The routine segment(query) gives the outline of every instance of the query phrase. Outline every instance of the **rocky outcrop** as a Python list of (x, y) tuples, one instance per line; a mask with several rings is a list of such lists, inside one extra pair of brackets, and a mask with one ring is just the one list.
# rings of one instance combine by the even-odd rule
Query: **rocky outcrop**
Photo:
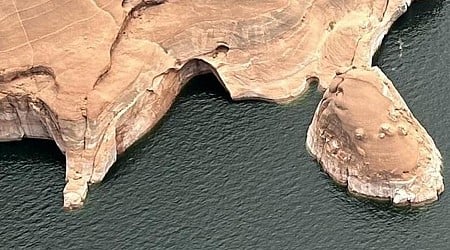
[[(0, 141), (18, 140), (24, 137), (53, 139), (66, 156), (66, 187), (64, 191), (64, 207), (71, 209), (83, 206), (89, 183), (101, 182), (118, 155), (150, 130), (165, 113), (185, 83), (195, 75), (213, 72), (234, 99), (261, 99), (282, 104), (302, 95), (311, 82), (318, 82), (321, 90), (327, 90), (334, 78), (349, 76), (350, 72), (362, 72), (358, 77), (364, 81), (379, 82), (370, 68), (372, 56), (393, 21), (407, 9), (409, 1), (392, 1), (270, 0), (257, 2), (249, 1), (142, 0), (113, 1), (95, 0), (57, 2), (15, 0), (1, 3), (0, 28), (0, 50)], [(313, 153), (323, 152), (324, 143), (315, 143), (318, 134), (311, 132), (310, 145)], [(426, 139), (432, 143), (424, 129), (419, 129), (416, 136)], [(379, 162), (372, 162), (372, 169), (388, 167)], [(431, 164), (438, 170), (440, 161), (438, 156)], [(411, 147), (411, 155), (417, 155), (417, 147)], [(399, 140), (396, 145), (401, 145), (406, 140)], [(437, 152), (433, 146), (429, 152)], [(330, 159), (323, 164), (332, 164)], [(420, 126), (415, 120), (413, 126)]]
[(444, 189), (441, 173), (441, 156), (434, 143), (425, 130), (414, 117), (399, 94), (391, 83), (378, 68), (364, 70), (356, 69), (340, 75), (336, 76), (323, 98), (316, 111), (308, 132), (307, 141), (307, 147), (322, 165), (325, 171), (339, 184), (347, 185), (350, 192), (360, 195), (378, 199), (392, 199), (393, 203), (399, 205), (411, 204), (417, 205), (437, 200), (438, 196)]

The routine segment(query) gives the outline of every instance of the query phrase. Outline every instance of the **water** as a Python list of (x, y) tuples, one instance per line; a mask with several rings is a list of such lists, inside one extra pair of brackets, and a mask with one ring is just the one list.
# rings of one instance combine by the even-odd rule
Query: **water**
[[(352, 197), (330, 180), (306, 152), (304, 144), (307, 129), (320, 96), (313, 90), (296, 102), (286, 106), (257, 102), (243, 102), (231, 103), (225, 92), (210, 75), (198, 79), (185, 90), (157, 129), (138, 142), (120, 158), (103, 183), (91, 188), (86, 206), (80, 211), (65, 214), (62, 209), (62, 190), (64, 186), (64, 159), (53, 142), (32, 140), (0, 144), (0, 248), (62, 248), (69, 249), (92, 248), (121, 249), (125, 248), (166, 249), (366, 249), (449, 249), (450, 201), (446, 192), (438, 203), (419, 209), (401, 209)], [(450, 23), (450, 1), (418, 1), (394, 26), (374, 60), (394, 82), (414, 113), (433, 137), (444, 158), (445, 164), (444, 177), (449, 178), (450, 136), (447, 132), (450, 125), (449, 91)]]

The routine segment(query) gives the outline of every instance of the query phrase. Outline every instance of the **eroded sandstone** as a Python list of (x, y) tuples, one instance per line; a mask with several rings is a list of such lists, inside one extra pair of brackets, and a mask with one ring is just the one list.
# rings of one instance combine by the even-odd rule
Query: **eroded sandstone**
[(444, 189), (441, 171), (441, 157), (433, 141), (427, 134), (425, 130), (413, 116), (401, 97), (392, 84), (377, 67), (363, 70), (355, 69), (343, 74), (336, 76), (323, 98), (317, 109), (309, 129), (307, 139), (307, 147), (322, 165), (325, 171), (337, 182), (343, 185), (347, 185), (350, 192), (376, 199), (392, 199), (394, 204), (403, 205), (407, 204), (418, 205), (437, 200), (439, 195)]
[[(362, 101), (366, 91), (374, 91), (369, 87), (362, 87), (347, 78), (358, 72), (358, 79), (376, 87), (380, 81), (388, 82), (383, 74), (370, 68), (372, 56), (393, 21), (405, 11), (410, 2), (397, 0), (382, 1), (286, 0), (245, 1), (143, 0), (111, 1), (101, 0), (58, 2), (15, 0), (1, 3), (0, 14), (0, 37), (7, 38), (0, 40), (0, 141), (19, 140), (23, 137), (53, 139), (66, 157), (66, 187), (64, 191), (64, 207), (71, 209), (83, 206), (89, 183), (100, 182), (119, 155), (154, 126), (169, 108), (185, 83), (196, 75), (213, 72), (234, 99), (262, 99), (283, 104), (303, 94), (311, 82), (318, 82), (321, 90), (327, 90), (325, 97), (337, 89), (335, 79), (341, 79), (352, 86), (352, 93)], [(375, 195), (362, 187), (369, 182), (371, 189), (379, 190), (372, 178), (377, 171), (393, 171), (394, 175), (387, 175), (386, 180), (411, 182), (413, 176), (421, 180), (414, 182), (417, 188), (404, 189), (408, 202), (415, 202), (421, 194), (431, 200), (428, 190), (443, 191), (439, 154), (428, 134), (411, 115), (411, 120), (393, 124), (385, 119), (380, 120), (378, 136), (380, 140), (389, 141), (392, 149), (400, 150), (405, 164), (396, 169), (395, 164), (399, 159), (376, 160), (376, 152), (381, 155), (386, 153), (380, 145), (370, 143), (342, 149), (338, 140), (331, 151), (348, 151), (353, 155), (365, 155), (370, 163), (370, 174), (349, 165), (343, 165), (333, 171), (344, 172), (348, 169), (358, 169), (359, 178), (348, 182), (348, 178), (330, 171), (330, 175), (342, 184), (348, 183), (350, 190), (361, 194), (398, 200), (390, 191)], [(359, 121), (344, 113), (345, 121), (338, 131), (328, 130), (337, 135), (351, 133), (356, 138), (365, 139), (368, 134), (373, 135), (372, 127), (355, 126)], [(322, 159), (329, 146), (319, 142), (321, 121), (316, 114), (308, 139), (310, 150)], [(391, 103), (404, 103), (390, 82)], [(373, 106), (391, 105), (381, 97), (372, 99)], [(339, 162), (331, 159), (322, 162), (326, 170)], [(406, 175), (397, 175), (404, 170), (410, 172)], [(411, 114), (403, 104), (404, 112)], [(415, 162), (423, 167), (414, 168)], [(425, 161), (423, 157), (430, 157), (431, 161)]]

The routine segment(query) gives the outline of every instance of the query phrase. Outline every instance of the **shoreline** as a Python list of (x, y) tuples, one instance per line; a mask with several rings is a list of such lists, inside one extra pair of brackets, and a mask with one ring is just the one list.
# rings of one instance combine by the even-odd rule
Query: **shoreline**
[[(298, 98), (310, 87), (311, 81), (318, 80), (318, 88), (326, 90), (336, 76), (345, 76), (354, 70), (372, 72), (372, 58), (394, 21), (406, 11), (411, 1), (388, 1), (384, 4), (370, 1), (359, 6), (338, 6), (349, 11), (337, 11), (330, 2), (325, 0), (305, 5), (308, 1), (270, 1), (257, 7), (238, 2), (229, 8), (229, 13), (219, 12), (213, 21), (207, 21), (208, 13), (198, 16), (205, 6), (192, 0), (181, 3), (157, 1), (157, 6), (152, 2), (147, 6), (134, 2), (138, 7), (109, 6), (99, 18), (105, 22), (105, 29), (85, 35), (90, 50), (79, 51), (82, 46), (72, 48), (77, 54), (64, 60), (82, 65), (67, 72), (66, 61), (55, 62), (35, 51), (39, 44), (31, 46), (31, 52), (23, 50), (0, 51), (0, 56), (23, 58), (31, 57), (31, 64), (25, 61), (0, 64), (0, 107), (5, 111), (0, 122), (1, 131), (0, 141), (19, 140), (23, 137), (53, 139), (66, 157), (66, 187), (64, 191), (64, 208), (75, 209), (83, 206), (88, 190), (88, 184), (100, 182), (121, 153), (151, 130), (168, 110), (184, 84), (198, 74), (213, 73), (234, 100), (261, 100), (283, 103)], [(44, 48), (42, 53), (49, 53), (55, 57), (61, 57), (66, 52)], [(73, 35), (62, 31), (56, 34), (59, 39), (73, 40)], [(249, 14), (239, 10), (251, 8), (255, 18), (245, 21)], [(418, 122), (418, 127), (435, 149), (435, 144)], [(235, 14), (237, 20), (245, 20), (233, 24), (224, 20)], [(278, 22), (269, 22), (265, 19), (268, 14)], [(225, 10), (219, 3), (209, 7)], [(318, 12), (330, 19), (315, 18)], [(169, 27), (184, 27), (183, 31), (175, 31)], [(81, 33), (87, 28), (84, 24), (78, 27)], [(88, 28), (97, 29), (97, 23), (93, 22)], [(406, 106), (394, 88), (397, 99)], [(179, 21), (178, 15), (183, 15), (184, 22)], [(50, 37), (46, 44), (56, 42)], [(161, 21), (154, 24), (154, 18)], [(96, 60), (91, 59), (95, 54)]]

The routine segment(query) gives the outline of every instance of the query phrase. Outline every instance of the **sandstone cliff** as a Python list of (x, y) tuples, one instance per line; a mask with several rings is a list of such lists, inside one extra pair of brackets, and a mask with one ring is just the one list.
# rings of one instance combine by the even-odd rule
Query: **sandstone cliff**
[[(301, 95), (311, 82), (318, 82), (321, 90), (326, 90), (334, 80), (351, 78), (357, 73), (357, 80), (345, 81), (345, 89), (355, 86), (354, 91), (361, 87), (353, 81), (368, 82), (376, 88), (381, 81), (388, 82), (390, 101), (399, 104), (406, 114), (410, 114), (399, 95), (381, 72), (370, 67), (372, 56), (393, 21), (405, 11), (410, 2), (402, 0), (373, 1), (369, 0), (274, 0), (254, 1), (134, 0), (126, 1), (86, 0), (76, 1), (15, 0), (0, 3), (0, 141), (36, 138), (53, 139), (66, 157), (66, 186), (64, 190), (64, 207), (71, 209), (82, 206), (90, 183), (100, 182), (119, 154), (150, 130), (168, 109), (184, 84), (196, 75), (211, 72), (215, 74), (234, 99), (260, 99), (281, 103), (287, 102)], [(342, 184), (348, 183), (351, 190), (371, 196), (399, 199), (391, 192), (368, 191), (362, 187), (371, 183), (371, 176), (379, 172), (392, 171), (393, 175), (385, 174), (386, 180), (407, 181), (423, 174), (430, 167), (435, 183), (430, 184), (425, 177), (413, 183), (428, 185), (438, 193), (443, 191), (440, 156), (431, 139), (417, 121), (410, 115), (409, 131), (414, 130), (413, 136), (388, 138), (391, 149), (406, 151), (400, 156), (408, 158), (404, 166), (394, 167), (403, 159), (375, 160), (375, 153), (383, 154), (383, 148), (377, 144), (360, 145), (352, 139), (344, 143), (345, 151), (361, 153), (364, 149), (370, 165), (370, 175), (366, 176), (356, 163), (350, 167), (332, 158), (325, 160), (326, 145), (319, 141), (323, 100), (311, 127), (308, 139), (310, 150), (319, 157), (326, 171)], [(353, 122), (364, 129), (359, 120), (342, 121), (333, 133), (340, 136), (337, 141), (353, 134)], [(373, 90), (363, 84), (359, 92), (350, 92), (357, 96)], [(385, 99), (373, 97), (373, 105), (389, 105)], [(348, 180), (354, 173), (361, 175), (360, 184)], [(357, 169), (346, 177), (335, 173), (352, 170)], [(420, 202), (418, 198), (414, 198), (408, 193), (408, 202)], [(348, 117), (361, 110), (357, 109), (341, 116)], [(432, 160), (421, 163), (422, 157), (428, 156)], [(341, 170), (329, 170), (331, 165), (336, 165)], [(326, 100), (333, 93), (330, 89), (325, 95)], [(418, 161), (424, 168), (413, 168)], [(397, 175), (402, 170), (410, 172), (406, 175)], [(426, 200), (437, 199), (426, 193)], [(406, 192), (417, 192), (414, 187)], [(326, 111), (339, 113), (340, 109)]]

